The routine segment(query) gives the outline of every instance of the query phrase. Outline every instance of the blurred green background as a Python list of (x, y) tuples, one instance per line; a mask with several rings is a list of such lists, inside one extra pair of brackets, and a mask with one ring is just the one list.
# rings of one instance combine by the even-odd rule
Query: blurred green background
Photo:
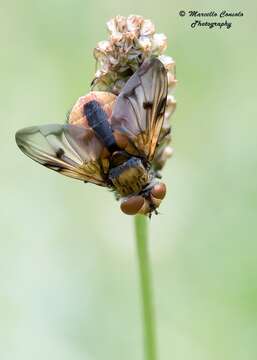
[[(175, 360), (238, 360), (257, 359), (257, 241), (256, 217), (257, 203), (256, 182), (257, 178), (256, 113), (256, 6), (254, 2), (225, 1), (123, 1), (91, 2), (78, 0), (70, 1), (28, 1), (1, 2), (1, 156), (0, 325), (0, 360), (60, 359), (65, 360), (140, 360), (143, 354), (137, 267), (132, 218), (122, 215), (110, 192), (60, 176), (41, 167), (24, 156), (13, 141), (16, 130), (27, 126), (64, 121), (66, 113), (77, 98), (88, 91), (95, 67), (91, 51), (97, 42), (107, 38), (105, 22), (114, 15), (140, 14), (153, 20), (158, 31), (168, 35), (169, 45), (167, 53), (176, 59), (178, 84), (176, 92), (178, 107), (173, 119), (175, 155), (164, 170), (164, 179), (168, 187), (168, 195), (162, 205), (161, 216), (152, 218), (150, 248), (153, 268), (160, 360)], [(191, 29), (189, 17), (180, 18), (177, 13), (181, 10), (243, 10), (244, 18), (234, 19), (232, 29)]]

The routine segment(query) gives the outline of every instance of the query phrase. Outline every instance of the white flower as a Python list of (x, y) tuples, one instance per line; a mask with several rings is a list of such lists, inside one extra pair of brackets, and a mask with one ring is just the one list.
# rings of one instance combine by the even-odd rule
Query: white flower
[(165, 35), (161, 33), (158, 33), (153, 35), (152, 46), (152, 48), (153, 52), (162, 53), (167, 49), (167, 39), (166, 35)]
[(152, 48), (152, 43), (150, 39), (146, 36), (140, 36), (138, 40), (138, 43), (140, 47), (145, 52), (149, 52)]
[(170, 71), (174, 69), (175, 67), (175, 61), (170, 57), (165, 55), (162, 55), (158, 56), (158, 59), (162, 62), (165, 67), (167, 71)]
[(144, 20), (140, 30), (140, 35), (142, 36), (146, 36), (153, 35), (155, 32), (155, 27), (153, 23), (152, 24), (151, 20), (147, 19), (145, 20)]

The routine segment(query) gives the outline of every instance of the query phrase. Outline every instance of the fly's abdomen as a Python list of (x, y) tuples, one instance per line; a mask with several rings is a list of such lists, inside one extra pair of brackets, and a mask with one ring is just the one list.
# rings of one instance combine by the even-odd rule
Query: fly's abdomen
[(102, 143), (112, 152), (118, 149), (115, 139), (113, 135), (112, 131), (106, 112), (102, 108), (101, 104), (95, 100), (92, 100), (84, 105), (84, 114), (86, 117), (90, 127), (94, 130), (95, 133)]
[(128, 160), (122, 164), (118, 166), (111, 169), (109, 173), (109, 178), (113, 184), (118, 193), (122, 196), (127, 196), (131, 194), (135, 194), (140, 192), (146, 186), (149, 181), (149, 177), (148, 172), (143, 165), (141, 159), (133, 157)]

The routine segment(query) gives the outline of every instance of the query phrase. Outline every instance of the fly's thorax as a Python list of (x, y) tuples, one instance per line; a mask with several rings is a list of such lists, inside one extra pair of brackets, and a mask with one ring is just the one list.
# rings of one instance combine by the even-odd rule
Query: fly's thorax
[(127, 196), (131, 194), (136, 194), (142, 191), (146, 186), (149, 182), (149, 172), (144, 163), (142, 159), (137, 157), (132, 157), (124, 152), (117, 152), (113, 157), (109, 173), (109, 179), (112, 183), (118, 193), (122, 196)]

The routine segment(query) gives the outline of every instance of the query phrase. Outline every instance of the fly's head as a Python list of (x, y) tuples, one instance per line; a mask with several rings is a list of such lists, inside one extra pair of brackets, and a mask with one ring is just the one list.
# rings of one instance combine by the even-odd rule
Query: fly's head
[(160, 205), (166, 194), (166, 187), (165, 183), (153, 181), (155, 182), (149, 185), (138, 194), (129, 196), (123, 199), (122, 200), (120, 208), (125, 214), (130, 215), (142, 214), (147, 215), (151, 218), (152, 212), (158, 214), (157, 209)]

